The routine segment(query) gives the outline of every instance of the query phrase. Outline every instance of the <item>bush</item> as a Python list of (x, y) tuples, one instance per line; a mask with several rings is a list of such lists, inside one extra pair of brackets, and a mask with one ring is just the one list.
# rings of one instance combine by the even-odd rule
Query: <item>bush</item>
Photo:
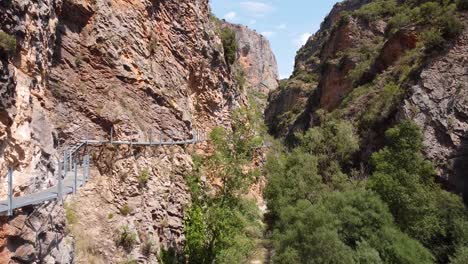
[(468, 247), (460, 247), (454, 256), (450, 258), (450, 263), (453, 264), (464, 264), (468, 263)]
[(456, 14), (446, 14), (440, 18), (440, 22), (439, 23), (442, 30), (442, 35), (443, 33), (444, 38), (448, 39), (457, 37), (458, 36), (462, 33), (464, 27), (462, 23)]
[(123, 226), (125, 227), (122, 227), (117, 241), (118, 245), (123, 247), (126, 251), (131, 251), (135, 245), (137, 241), (137, 234), (129, 230), (128, 226)]
[(455, 250), (456, 246), (468, 242), (468, 231), (463, 231), (468, 225), (468, 219), (465, 207), (460, 198), (443, 190), (434, 182), (435, 172), (432, 164), (424, 159), (421, 153), (422, 147), (422, 135), (417, 125), (409, 121), (405, 121), (386, 132), (387, 146), (373, 155), (372, 160), (374, 170), (368, 184), (388, 205), (397, 223), (401, 229), (430, 249), (440, 263), (446, 263)]
[(149, 180), (149, 173), (148, 169), (145, 169), (141, 171), (138, 177), (138, 182), (140, 187), (145, 187), (147, 184)]
[(76, 213), (71, 207), (72, 206), (66, 205), (65, 208), (65, 213), (66, 219), (68, 224), (72, 225), (78, 223), (78, 217)]
[(445, 39), (442, 36), (441, 32), (439, 30), (435, 29), (431, 29), (424, 31), (421, 36), (425, 47), (428, 51), (444, 48), (443, 47), (445, 43)]
[(12, 54), (16, 49), (16, 41), (15, 37), (6, 33), (2, 31), (0, 31), (0, 48), (4, 50), (6, 52), (10, 54)]
[(119, 210), (121, 214), (125, 216), (129, 215), (132, 211), (132, 210), (128, 204), (124, 204)]
[(236, 57), (238, 46), (238, 44), (236, 38), (236, 32), (228, 27), (223, 27), (220, 31), (220, 36), (222, 41), (226, 64), (231, 65), (235, 63)]
[(379, 0), (375, 1), (365, 5), (352, 13), (356, 16), (368, 22), (374, 21), (375, 20), (380, 17), (389, 16), (387, 15), (392, 15), (396, 12), (397, 8), (397, 4), (396, 0)]

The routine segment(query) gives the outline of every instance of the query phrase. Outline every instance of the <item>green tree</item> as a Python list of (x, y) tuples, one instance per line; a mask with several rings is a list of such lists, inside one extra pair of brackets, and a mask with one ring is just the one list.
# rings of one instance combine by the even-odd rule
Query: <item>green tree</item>
[(422, 151), (422, 135), (417, 125), (409, 121), (405, 121), (386, 132), (387, 146), (373, 155), (372, 160), (374, 170), (369, 182), (369, 187), (377, 192), (388, 205), (398, 225), (402, 230), (418, 240), (432, 251), (440, 263), (448, 262), (448, 256), (453, 254), (458, 244), (467, 242), (466, 232), (460, 230), (460, 226), (466, 226), (467, 220), (466, 209), (459, 197), (442, 190), (434, 181), (435, 177), (435, 172), (431, 163), (423, 158)]
[[(257, 206), (254, 202), (246, 199), (245, 194), (258, 173), (256, 169), (250, 169), (255, 149), (261, 146), (262, 141), (257, 132), (259, 128), (257, 115), (249, 109), (240, 109), (232, 114), (234, 120), (232, 129), (216, 128), (211, 132), (210, 137), (214, 152), (206, 158), (194, 157), (194, 169), (188, 180), (192, 196), (192, 205), (188, 208), (185, 218), (184, 232), (186, 236), (185, 250), (189, 263), (241, 263), (247, 261), (255, 246), (255, 240), (261, 236), (261, 221)], [(203, 174), (212, 182), (218, 181), (222, 184), (218, 186), (209, 186), (201, 181)]]
[(226, 62), (229, 66), (235, 63), (238, 46), (238, 43), (236, 39), (236, 35), (235, 31), (230, 28), (226, 26), (221, 28), (220, 32), (220, 36), (222, 41), (224, 52)]

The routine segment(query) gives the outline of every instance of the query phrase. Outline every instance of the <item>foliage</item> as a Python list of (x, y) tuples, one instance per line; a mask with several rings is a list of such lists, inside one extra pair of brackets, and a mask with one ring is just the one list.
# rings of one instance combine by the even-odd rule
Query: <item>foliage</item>
[(234, 64), (236, 57), (238, 47), (238, 43), (236, 39), (236, 35), (235, 31), (228, 27), (222, 27), (220, 30), (220, 36), (221, 38), (224, 51), (225, 59), (227, 64), (230, 65)]
[[(221, 128), (216, 128), (211, 132), (210, 137), (215, 152), (204, 158), (193, 156), (194, 164), (192, 174), (187, 181), (192, 195), (192, 204), (186, 211), (184, 222), (184, 232), (186, 239), (185, 252), (190, 263), (241, 263), (246, 262), (255, 246), (255, 239), (261, 235), (260, 215), (254, 202), (245, 199), (244, 195), (257, 175), (257, 171), (249, 168), (252, 162), (254, 150), (261, 146), (262, 141), (257, 132), (261, 129), (257, 123), (259, 119), (258, 113), (249, 109), (240, 109), (232, 114), (234, 120), (232, 130)], [(208, 186), (202, 183), (201, 178), (204, 174), (213, 181), (220, 182), (219, 186)]]
[(443, 37), (447, 39), (453, 38), (457, 36), (462, 32), (463, 26), (456, 11), (457, 5), (451, 2), (454, 1), (425, 1), (421, 3), (415, 4), (410, 1), (408, 3), (401, 5), (393, 18), (388, 22), (387, 32), (391, 34), (395, 33), (405, 27), (412, 25), (419, 25), (432, 30), (441, 32)]
[(10, 54), (12, 54), (16, 49), (16, 41), (15, 37), (6, 33), (2, 31), (0, 31), (0, 48), (4, 50), (6, 52)]
[(394, 83), (387, 83), (379, 93), (371, 99), (368, 107), (363, 115), (361, 120), (363, 125), (369, 127), (376, 122), (384, 120), (394, 109), (399, 102), (404, 91), (400, 86)]
[(427, 50), (431, 50), (440, 49), (444, 47), (445, 41), (440, 31), (436, 29), (429, 29), (421, 33), (422, 40)]
[(468, 263), (468, 247), (461, 247), (455, 254), (454, 256), (450, 258), (450, 263), (453, 264), (464, 264)]
[(295, 206), (288, 206), (282, 211), (281, 216), (273, 237), (277, 251), (274, 261), (278, 263), (432, 263), (432, 255), (418, 243), (402, 233), (394, 227), (393, 220), (385, 204), (374, 193), (358, 189), (353, 191), (324, 193), (317, 202), (313, 203), (307, 200), (299, 200)]
[(246, 80), (245, 73), (242, 69), (238, 69), (240, 70), (237, 70), (235, 77), (237, 85), (241, 91), (245, 89)]
[(425, 160), (421, 154), (422, 144), (422, 135), (418, 127), (413, 123), (406, 121), (386, 131), (387, 146), (372, 156), (374, 171), (369, 181), (369, 187), (377, 192), (388, 205), (397, 223), (402, 230), (418, 240), (432, 251), (437, 258), (439, 262), (446, 262), (449, 255), (453, 254), (458, 244), (467, 242), (466, 232), (461, 231), (460, 226), (467, 226), (468, 220), (465, 207), (459, 197), (444, 191), (434, 183), (435, 172), (431, 163)]
[(132, 209), (128, 204), (124, 204), (119, 210), (121, 214), (125, 216), (129, 215), (132, 211)]
[(368, 4), (365, 5), (359, 9), (353, 12), (353, 16), (354, 15), (368, 22), (373, 21), (380, 17), (388, 16), (389, 15), (393, 15), (397, 10), (397, 1), (395, 0), (376, 0), (378, 1), (373, 1)]
[(72, 207), (71, 205), (67, 204), (64, 206), (65, 210), (65, 214), (67, 222), (67, 224), (73, 225), (74, 224), (78, 223), (78, 217), (75, 211)]
[(123, 247), (125, 250), (130, 251), (132, 250), (135, 245), (137, 241), (137, 234), (129, 230), (128, 226), (123, 226), (120, 231), (117, 241), (117, 243), (118, 245)]
[(143, 169), (140, 173), (138, 177), (138, 182), (140, 186), (141, 187), (145, 187), (147, 184), (149, 180), (149, 170), (147, 169)]

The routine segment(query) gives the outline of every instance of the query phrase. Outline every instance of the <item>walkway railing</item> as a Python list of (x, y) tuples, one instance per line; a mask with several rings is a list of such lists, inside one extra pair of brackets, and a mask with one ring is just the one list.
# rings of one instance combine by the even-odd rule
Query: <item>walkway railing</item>
[(9, 216), (13, 215), (13, 210), (30, 205), (34, 205), (42, 203), (46, 201), (55, 200), (62, 200), (67, 194), (76, 193), (77, 189), (85, 184), (89, 179), (91, 162), (89, 154), (85, 153), (80, 160), (77, 153), (80, 149), (89, 145), (104, 145), (108, 144), (119, 145), (129, 145), (148, 146), (153, 147), (169, 145), (183, 145), (194, 144), (205, 141), (204, 135), (194, 130), (190, 139), (184, 140), (174, 140), (174, 137), (164, 141), (162, 132), (160, 132), (158, 140), (153, 140), (151, 131), (147, 141), (115, 141), (112, 128), (109, 140), (93, 140), (87, 139), (81, 140), (76, 144), (69, 148), (64, 150), (62, 161), (58, 160), (58, 180), (56, 185), (41, 191), (18, 197), (13, 197), (13, 169), (9, 167), (7, 176), (8, 184), (7, 200), (0, 201), (0, 214), (6, 214)]

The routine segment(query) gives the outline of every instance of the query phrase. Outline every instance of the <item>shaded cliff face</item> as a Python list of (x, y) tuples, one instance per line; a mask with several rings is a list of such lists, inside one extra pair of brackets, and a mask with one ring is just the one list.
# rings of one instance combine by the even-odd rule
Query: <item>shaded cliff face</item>
[[(0, 173), (5, 176), (7, 167), (14, 167), (15, 195), (30, 193), (55, 183), (57, 176), (56, 161), (66, 146), (82, 138), (108, 138), (111, 127), (117, 139), (148, 139), (150, 129), (162, 132), (163, 137), (176, 139), (189, 138), (193, 129), (208, 131), (216, 125), (228, 126), (230, 109), (243, 104), (245, 96), (236, 89), (235, 80), (224, 58), (223, 46), (215, 25), (209, 18), (209, 6), (207, 0), (161, 1), (129, 1), (45, 0), (41, 1), (13, 1), (0, 7), (1, 16), (0, 25), (2, 30), (16, 37), (18, 44), (16, 53), (10, 57), (1, 50), (0, 93), (1, 99), (0, 120), (0, 136), (1, 144)], [(180, 249), (183, 242), (183, 209), (190, 199), (185, 184), (184, 176), (191, 167), (190, 150), (179, 147), (158, 150), (144, 149), (91, 149), (96, 167), (93, 173), (96, 179), (67, 204), (67, 219), (70, 213), (78, 218), (78, 222), (65, 224), (65, 210), (55, 202), (36, 208), (26, 208), (16, 217), (8, 221), (4, 217), (0, 235), (0, 262), (7, 263), (42, 261), (49, 263), (68, 263), (74, 260), (80, 263), (111, 263), (132, 258), (154, 263), (157, 255), (143, 256), (141, 248), (151, 242), (157, 252), (160, 247)], [(114, 242), (124, 226), (138, 235), (133, 249), (126, 252)], [(148, 174), (149, 180), (144, 189), (138, 181), (142, 174)], [(131, 214), (122, 214), (121, 208), (131, 208)], [(2, 177), (2, 187), (7, 185)]]
[[(322, 24), (321, 28), (297, 53), (294, 73), (290, 79), (283, 81), (279, 89), (271, 93), (265, 115), (271, 133), (278, 137), (294, 138), (294, 132), (303, 131), (320, 123), (322, 117), (347, 119), (353, 122), (361, 137), (361, 151), (357, 161), (366, 163), (371, 154), (383, 144), (383, 131), (399, 120), (410, 118), (420, 125), (424, 133), (425, 154), (436, 164), (441, 180), (450, 185), (452, 190), (466, 193), (466, 140), (468, 117), (465, 106), (468, 89), (466, 82), (466, 43), (467, 26), (466, 11), (457, 10), (454, 5), (434, 10), (425, 7), (426, 14), (421, 13), (421, 9), (401, 1), (364, 1), (352, 0), (337, 4)], [(457, 22), (446, 29), (435, 21), (456, 17)], [(401, 18), (411, 13), (421, 20), (406, 24)], [(439, 42), (433, 43), (428, 36), (434, 36), (436, 30), (443, 33), (437, 37)], [(421, 1), (412, 5), (423, 5), (425, 1)], [(456, 36), (450, 31), (457, 29)], [(428, 19), (423, 16), (433, 17)]]
[(269, 42), (265, 37), (243, 25), (237, 25), (224, 22), (223, 25), (228, 27), (235, 31), (238, 44), (238, 49), (237, 54), (238, 62), (242, 70), (248, 87), (261, 94), (267, 95), (270, 91), (275, 90), (278, 86), (278, 68), (276, 58), (271, 49)]

